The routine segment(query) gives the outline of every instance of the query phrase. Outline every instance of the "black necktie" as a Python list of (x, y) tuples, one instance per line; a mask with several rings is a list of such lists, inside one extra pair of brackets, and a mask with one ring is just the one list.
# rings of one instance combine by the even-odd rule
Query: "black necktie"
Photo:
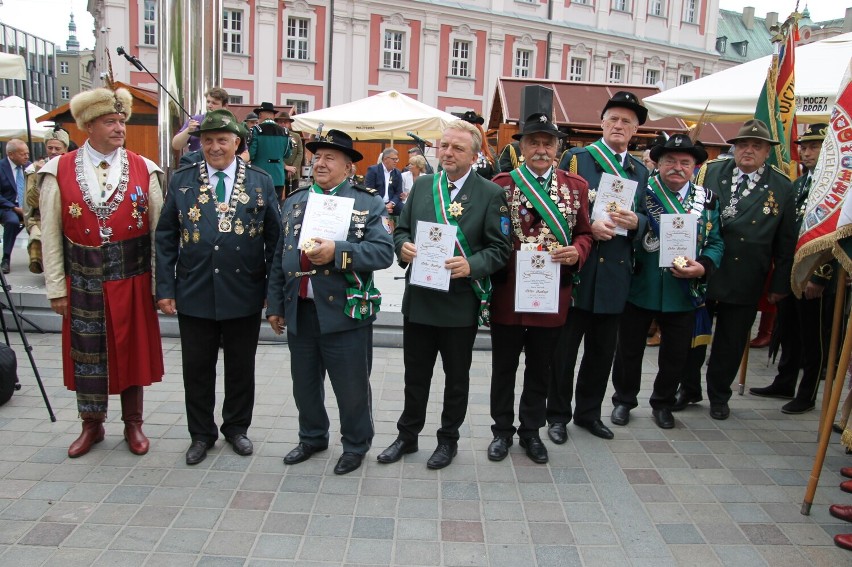
[(546, 180), (543, 176), (539, 176), (538, 175), (537, 180), (541, 186), (544, 186), (544, 184)]
[(749, 182), (750, 178), (748, 174), (742, 174), (740, 178), (739, 182), (737, 186), (737, 191), (741, 196), (748, 187)]

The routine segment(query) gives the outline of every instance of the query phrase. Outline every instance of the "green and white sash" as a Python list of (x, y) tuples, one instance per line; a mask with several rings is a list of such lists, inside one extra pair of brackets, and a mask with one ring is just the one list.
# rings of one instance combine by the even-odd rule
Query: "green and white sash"
[[(461, 228), (455, 218), (449, 214), (450, 198), (448, 183), (446, 172), (434, 175), (433, 187), (436, 221), (456, 227), (456, 248), (459, 254), (467, 259), (473, 253)], [(476, 279), (471, 279), (471, 285), (479, 301), (478, 322), (479, 326), (490, 326), (490, 302), (493, 290), (490, 276), (486, 276)]]
[(623, 178), (629, 178), (629, 176), (623, 168), (622, 164), (616, 155), (604, 144), (601, 139), (585, 147), (592, 157), (601, 167), (605, 172)]
[[(343, 274), (348, 284), (346, 292), (347, 301), (344, 307), (344, 312), (348, 317), (361, 320), (371, 317), (379, 312), (382, 297), (380, 292), (374, 285), (374, 279), (371, 271), (370, 276), (366, 281), (357, 271), (344, 271)], [(334, 197), (342, 186), (348, 185), (348, 181), (344, 181), (338, 185), (326, 193)], [(311, 192), (321, 194), (325, 193), (315, 182), (310, 189)]]
[(551, 169), (551, 176), (545, 181), (544, 188), (540, 185), (537, 178), (525, 164), (510, 172), (510, 174), (516, 185), (538, 213), (561, 245), (566, 246), (571, 243), (571, 228), (566, 219), (560, 212), (555, 202), (551, 199), (547, 189), (555, 172)]

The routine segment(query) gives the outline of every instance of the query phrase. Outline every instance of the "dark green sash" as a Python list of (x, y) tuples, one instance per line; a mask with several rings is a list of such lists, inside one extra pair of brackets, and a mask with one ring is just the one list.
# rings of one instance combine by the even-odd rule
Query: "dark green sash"
[[(566, 246), (571, 243), (571, 228), (567, 221), (560, 212), (556, 204), (551, 199), (546, 189), (541, 187), (537, 179), (525, 164), (510, 173), (516, 185), (539, 214), (561, 245)], [(551, 177), (545, 181), (545, 187), (549, 186), (552, 177), (556, 172), (551, 169)]]

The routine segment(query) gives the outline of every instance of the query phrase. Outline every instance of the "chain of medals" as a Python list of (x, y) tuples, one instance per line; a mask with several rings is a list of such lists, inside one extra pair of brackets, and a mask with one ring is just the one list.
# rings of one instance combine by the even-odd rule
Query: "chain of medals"
[(105, 226), (107, 221), (123, 202), (129, 179), (129, 165), (124, 148), (119, 148), (116, 156), (121, 168), (119, 182), (111, 199), (106, 204), (106, 186), (101, 188), (101, 205), (97, 205), (93, 202), (86, 178), (84, 166), (84, 151), (78, 151), (75, 160), (75, 169), (76, 179), (82, 193), (83, 199), (87, 206), (96, 216), (99, 226), (99, 233), (103, 244), (109, 242), (113, 232), (112, 227)]
[[(218, 228), (220, 232), (231, 232), (233, 227), (232, 221), (235, 214), (238, 202), (244, 205), (248, 203), (249, 197), (245, 191), (244, 184), (246, 169), (245, 163), (241, 160), (238, 160), (236, 177), (229, 203), (219, 202), (215, 191), (210, 182), (206, 162), (200, 167), (200, 172), (201, 184), (200, 191), (202, 195), (209, 194), (212, 198), (216, 210), (218, 214)], [(244, 230), (241, 221), (238, 220), (239, 225), (234, 231), (241, 235)], [(198, 200), (201, 201), (201, 195)]]
[[(559, 247), (559, 243), (543, 219), (539, 220), (540, 229), (537, 236), (529, 236), (524, 233), (521, 224), (520, 202), (523, 198), (525, 210), (524, 215), (530, 214), (535, 210), (530, 202), (521, 193), (519, 188), (515, 184), (511, 208), (511, 219), (515, 235), (521, 243), (536, 244), (542, 249), (552, 250)], [(560, 202), (555, 172), (551, 170), (548, 193), (550, 198), (557, 206), (562, 214), (575, 212), (568, 209), (566, 204)]]
[(761, 178), (764, 172), (765, 165), (762, 165), (754, 175), (749, 175), (747, 186), (743, 191), (741, 195), (739, 193), (739, 180), (741, 173), (738, 167), (735, 167), (732, 173), (731, 184), (732, 189), (730, 203), (723, 210), (722, 217), (728, 219), (734, 218), (738, 212), (737, 207), (738, 202), (749, 195), (755, 188), (757, 184), (757, 180)]

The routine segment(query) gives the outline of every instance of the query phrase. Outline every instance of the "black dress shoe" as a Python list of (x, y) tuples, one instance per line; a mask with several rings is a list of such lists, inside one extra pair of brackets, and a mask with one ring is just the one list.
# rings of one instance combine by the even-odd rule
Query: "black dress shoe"
[(611, 416), (611, 422), (616, 425), (623, 426), (627, 425), (629, 421), (630, 417), (630, 409), (625, 405), (618, 404), (614, 407)]
[(652, 409), (652, 418), (658, 427), (665, 429), (670, 429), (674, 428), (675, 422), (671, 411), (665, 407), (660, 409)]
[(2, 260), (2, 262), (0, 262), (0, 271), (1, 269), (3, 274), (9, 274), (10, 272), (10, 262), (7, 260)]
[(522, 438), (519, 443), (521, 447), (526, 448), (526, 455), (533, 461), (540, 464), (548, 463), (548, 453), (546, 447), (539, 437), (531, 437), (529, 438)]
[(670, 409), (672, 412), (684, 410), (688, 405), (702, 402), (703, 398), (699, 393), (698, 395), (690, 394), (681, 388), (676, 391), (675, 400)]
[(361, 454), (350, 452), (344, 452), (339, 459), (334, 469), (334, 474), (341, 475), (349, 473), (357, 469), (361, 466), (363, 455)]
[(764, 387), (749, 388), (749, 393), (756, 396), (783, 399), (793, 399), (795, 394), (794, 389), (788, 389), (777, 386), (773, 383), (768, 386)]
[(208, 449), (212, 448), (214, 444), (201, 440), (193, 440), (190, 446), (186, 453), (186, 465), (194, 465), (199, 463), (206, 459)]
[(244, 434), (237, 434), (226, 438), (226, 441), (231, 444), (235, 453), (242, 456), (247, 456), (253, 454), (253, 445), (249, 438)]
[(418, 451), (418, 445), (416, 441), (414, 442), (405, 441), (398, 438), (393, 443), (377, 456), (377, 461), (384, 464), (388, 464), (396, 462), (401, 459), (403, 455), (413, 453)]
[(811, 401), (807, 400), (794, 399), (781, 407), (781, 412), (787, 414), (801, 414), (806, 413), (814, 409), (815, 403)]
[(719, 404), (711, 404), (710, 414), (711, 418), (718, 420), (725, 420), (729, 417), (730, 413), (729, 407), (727, 403), (723, 403)]
[(443, 444), (439, 444), (427, 462), (427, 468), (436, 470), (444, 468), (452, 463), (453, 458), (457, 455), (457, 445)]
[(565, 444), (568, 438), (567, 432), (567, 428), (565, 423), (555, 422), (550, 425), (548, 429), (548, 435), (551, 440), (556, 444)]
[(283, 460), (285, 464), (291, 465), (300, 463), (310, 458), (314, 453), (324, 451), (327, 447), (318, 448), (302, 442), (300, 442), (297, 446), (286, 455)]
[(585, 429), (597, 437), (608, 440), (612, 440), (614, 437), (613, 433), (600, 419), (587, 422), (574, 422), (577, 426)]
[(492, 461), (502, 461), (508, 454), (508, 449), (512, 446), (513, 442), (512, 438), (508, 437), (495, 437), (489, 445), (487, 452), (488, 459)]

